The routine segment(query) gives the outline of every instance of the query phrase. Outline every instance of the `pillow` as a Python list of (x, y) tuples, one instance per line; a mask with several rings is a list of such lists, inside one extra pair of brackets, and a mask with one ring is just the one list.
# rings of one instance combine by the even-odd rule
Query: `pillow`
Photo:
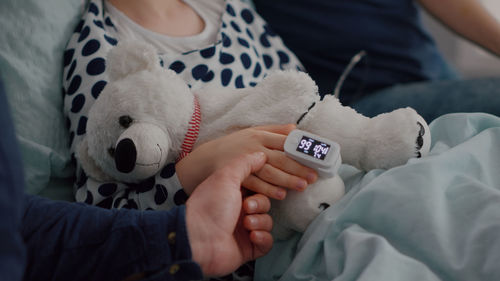
[(25, 166), (25, 172), (27, 192), (33, 194), (42, 192), (52, 178), (67, 178), (73, 175), (74, 171), (68, 146), (69, 138), (63, 114), (63, 102), (61, 84), (63, 57), (63, 51), (67, 41), (79, 19), (83, 4), (82, 0), (1, 0), (0, 5), (0, 25), (3, 29), (0, 33), (0, 75), (4, 82)]

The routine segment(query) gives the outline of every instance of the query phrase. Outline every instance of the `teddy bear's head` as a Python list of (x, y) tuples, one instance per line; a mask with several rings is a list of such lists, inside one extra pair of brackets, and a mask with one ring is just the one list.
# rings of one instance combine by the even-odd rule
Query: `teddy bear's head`
[(95, 179), (103, 181), (110, 180), (118, 180), (124, 182), (137, 182), (154, 175), (162, 168), (167, 161), (173, 161), (180, 151), (183, 139), (188, 129), (188, 125), (194, 110), (194, 97), (188, 86), (176, 73), (161, 66), (156, 50), (150, 46), (138, 43), (129, 43), (121, 43), (110, 51), (107, 58), (107, 69), (109, 77), (109, 81), (89, 111), (85, 136), (76, 151), (76, 156), (86, 173)]

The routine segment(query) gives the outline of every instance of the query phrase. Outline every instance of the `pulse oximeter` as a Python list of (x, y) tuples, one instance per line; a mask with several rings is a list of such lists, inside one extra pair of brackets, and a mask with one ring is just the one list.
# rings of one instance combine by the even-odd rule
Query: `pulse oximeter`
[(328, 178), (336, 175), (341, 164), (340, 147), (338, 143), (324, 138), (311, 133), (296, 129), (294, 130), (287, 136), (284, 147), (285, 154), (289, 157), (304, 165), (309, 167), (317, 171), (319, 176)]

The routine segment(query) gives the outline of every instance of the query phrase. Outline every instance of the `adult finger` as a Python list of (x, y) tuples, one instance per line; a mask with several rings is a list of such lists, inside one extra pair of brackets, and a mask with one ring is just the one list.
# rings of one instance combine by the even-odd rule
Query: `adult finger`
[(250, 234), (250, 240), (254, 245), (254, 254), (253, 259), (255, 259), (263, 256), (268, 253), (271, 249), (273, 244), (273, 240), (272, 236), (270, 232), (259, 230), (255, 230), (257, 231), (251, 231)]
[(243, 219), (243, 225), (247, 230), (252, 231), (257, 230), (270, 231), (272, 230), (273, 222), (271, 216), (267, 214), (255, 214), (251, 215), (246, 215)]
[[(238, 157), (234, 159), (227, 165), (221, 169), (218, 170), (204, 181), (197, 189), (205, 185), (211, 186), (215, 184), (215, 186), (221, 185), (216, 181), (221, 181), (228, 180), (232, 181), (234, 187), (240, 188), (241, 184), (244, 180), (250, 176), (250, 173), (256, 172), (258, 170), (263, 166), (267, 158), (264, 152), (255, 152), (254, 153), (246, 154), (242, 156)], [(215, 183), (211, 182), (215, 180)]]
[(269, 198), (261, 194), (256, 194), (249, 196), (244, 199), (243, 208), (245, 213), (247, 214), (251, 214), (266, 213), (270, 210), (271, 204)]

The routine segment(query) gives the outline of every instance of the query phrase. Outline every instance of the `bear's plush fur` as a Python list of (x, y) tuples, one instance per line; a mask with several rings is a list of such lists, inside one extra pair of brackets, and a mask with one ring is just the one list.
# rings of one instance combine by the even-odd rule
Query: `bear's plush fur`
[[(342, 162), (364, 170), (379, 168), (385, 169), (405, 164), (408, 158), (426, 156), (430, 146), (430, 134), (426, 122), (412, 108), (403, 108), (371, 118), (365, 117), (349, 107), (342, 106), (336, 97), (328, 96), (320, 100), (316, 84), (305, 72), (285, 71), (272, 73), (255, 87), (239, 89), (219, 87), (207, 87), (193, 92), (174, 71), (161, 67), (157, 53), (153, 47), (140, 43), (121, 43), (108, 54), (108, 66), (110, 81), (92, 107), (89, 112), (85, 137), (78, 147), (76, 155), (87, 175), (101, 181), (113, 180), (125, 182), (137, 182), (156, 174), (167, 163), (175, 161), (182, 152), (182, 147), (198, 102), (201, 113), (199, 133), (194, 146), (228, 133), (235, 129), (260, 125), (298, 123), (298, 128), (340, 143)], [(303, 192), (288, 192), (287, 198), (281, 202), (273, 202), (272, 212), (278, 237), (286, 237), (290, 230), (303, 231), (316, 215), (343, 196), (344, 190), (343, 180), (337, 176), (327, 179), (320, 179)]]

